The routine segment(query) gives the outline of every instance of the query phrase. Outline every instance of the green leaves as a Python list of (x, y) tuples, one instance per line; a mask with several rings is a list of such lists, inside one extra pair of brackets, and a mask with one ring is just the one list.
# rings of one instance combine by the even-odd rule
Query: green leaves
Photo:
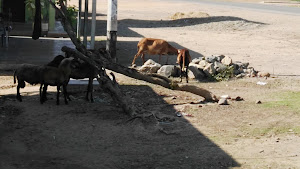
[(232, 66), (227, 66), (227, 68), (215, 75), (213, 75), (213, 78), (217, 81), (228, 81), (232, 76), (233, 78), (234, 67)]

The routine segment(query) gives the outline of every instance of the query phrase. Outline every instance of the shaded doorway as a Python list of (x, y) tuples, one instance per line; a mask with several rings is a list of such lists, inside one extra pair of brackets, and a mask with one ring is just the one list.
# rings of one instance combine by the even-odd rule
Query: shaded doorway
[(4, 0), (3, 5), (3, 12), (4, 14), (8, 14), (11, 13), (11, 21), (16, 22), (25, 22), (25, 0)]

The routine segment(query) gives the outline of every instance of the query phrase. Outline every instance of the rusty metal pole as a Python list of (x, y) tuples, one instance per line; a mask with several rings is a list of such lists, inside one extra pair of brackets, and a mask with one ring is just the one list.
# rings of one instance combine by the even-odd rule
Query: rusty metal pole
[(116, 51), (117, 33), (117, 0), (108, 0), (108, 6), (107, 23), (107, 39), (106, 50), (109, 51), (110, 54), (113, 61), (116, 62), (117, 62)]

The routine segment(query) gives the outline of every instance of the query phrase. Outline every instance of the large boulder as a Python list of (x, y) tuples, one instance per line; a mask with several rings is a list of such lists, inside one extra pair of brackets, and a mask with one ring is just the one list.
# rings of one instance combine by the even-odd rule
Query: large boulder
[(213, 63), (218, 60), (217, 56), (211, 55), (213, 56), (209, 56), (205, 57), (205, 60), (209, 63)]
[(161, 67), (157, 72), (159, 74), (163, 76), (168, 77), (172, 76), (174, 77), (178, 77), (178, 74), (179, 70), (181, 69), (176, 66), (172, 65), (165, 65)]
[(206, 76), (202, 69), (197, 68), (199, 67), (199, 65), (191, 63), (190, 63), (189, 67), (189, 71), (188, 74), (189, 78), (194, 79), (201, 80), (205, 78)]
[(198, 64), (199, 64), (200, 61), (203, 60), (203, 57), (198, 57), (200, 58), (196, 58), (191, 61), (191, 63)]
[(227, 65), (228, 65), (228, 66), (232, 64), (232, 59), (230, 57), (226, 56), (221, 60), (221, 62), (222, 64)]
[(204, 69), (203, 70), (205, 74), (209, 77), (211, 77), (211, 76), (216, 74), (216, 69), (215, 71), (214, 64), (212, 63), (208, 63)]
[(211, 55), (213, 56), (209, 56), (205, 58), (206, 61), (210, 63), (214, 63), (216, 61), (221, 62), (221, 60), (226, 56), (222, 55)]
[(199, 67), (197, 68), (204, 69), (205, 68), (207, 64), (209, 64), (206, 60), (202, 60), (198, 63)]
[(227, 67), (227, 66), (221, 63), (216, 61), (215, 63), (214, 61), (214, 69), (217, 71), (215, 72), (220, 72), (224, 71)]
[(151, 73), (156, 73), (161, 67), (162, 66), (151, 59), (150, 59), (146, 61), (139, 69), (140, 72)]

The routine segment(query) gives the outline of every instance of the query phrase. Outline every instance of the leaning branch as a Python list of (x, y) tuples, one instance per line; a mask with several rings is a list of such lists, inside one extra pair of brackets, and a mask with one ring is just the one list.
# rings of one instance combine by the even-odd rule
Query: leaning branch
[[(208, 90), (191, 85), (183, 84), (179, 84), (163, 76), (161, 76), (157, 74), (147, 74), (141, 73), (134, 69), (126, 67), (123, 66), (113, 62), (110, 62), (107, 58), (102, 56), (103, 55), (98, 55), (97, 59), (96, 59), (98, 64), (99, 62), (103, 67), (113, 71), (136, 79), (145, 81), (154, 84), (156, 84), (169, 89), (182, 91), (189, 92), (202, 97), (207, 101), (214, 102), (218, 100), (216, 96)], [(95, 68), (98, 66), (95, 61), (94, 63), (90, 58), (85, 56), (79, 52), (74, 49), (64, 46), (61, 51), (73, 54), (73, 56), (83, 60), (85, 61)]]

